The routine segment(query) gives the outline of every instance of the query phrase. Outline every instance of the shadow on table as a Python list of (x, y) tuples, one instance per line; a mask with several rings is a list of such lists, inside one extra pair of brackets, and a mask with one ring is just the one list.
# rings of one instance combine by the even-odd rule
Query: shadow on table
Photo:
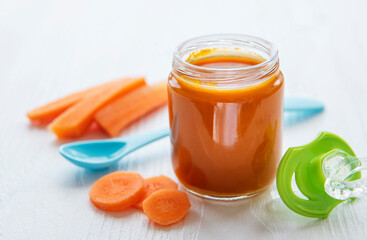
[(103, 176), (116, 171), (118, 170), (118, 165), (115, 165), (109, 168), (97, 171), (88, 170), (81, 168), (77, 167), (76, 166), (74, 171), (68, 171), (68, 173), (61, 173), (64, 175), (68, 175), (65, 179), (65, 180), (62, 185), (65, 187), (72, 188), (78, 188), (87, 186), (88, 187), (90, 186), (96, 181)]
[(324, 220), (322, 219), (308, 218), (297, 214), (288, 209), (281, 199), (277, 192), (276, 188), (274, 188), (266, 191), (253, 199), (250, 209), (251, 213), (257, 220), (260, 223), (268, 230), (274, 233), (279, 232), (288, 232), (293, 231), (306, 230), (319, 224)]
[(141, 211), (132, 207), (119, 212), (110, 212), (99, 209), (93, 205), (93, 204), (90, 200), (89, 202), (90, 208), (93, 209), (94, 212), (100, 215), (105, 215), (115, 219), (126, 218), (130, 217), (132, 215), (136, 214), (137, 211)]

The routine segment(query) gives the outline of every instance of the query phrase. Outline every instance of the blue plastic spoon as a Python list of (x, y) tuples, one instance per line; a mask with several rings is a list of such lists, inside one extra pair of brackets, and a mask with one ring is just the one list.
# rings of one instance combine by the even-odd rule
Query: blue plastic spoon
[[(94, 170), (103, 169), (107, 168), (117, 163), (122, 158), (128, 154), (148, 144), (164, 137), (169, 136), (171, 130), (167, 129), (163, 129), (150, 133), (138, 136), (125, 137), (101, 140), (81, 141), (62, 145), (59, 149), (60, 154), (72, 163), (83, 168)], [(323, 104), (315, 100), (298, 98), (285, 98), (284, 111), (295, 112), (303, 112), (313, 114), (323, 111), (324, 107)]]
[(139, 136), (135, 136), (100, 140), (82, 141), (65, 144), (59, 147), (59, 153), (72, 163), (83, 168), (94, 170), (103, 169), (107, 168), (117, 163), (122, 158), (128, 154), (152, 142), (167, 136), (169, 136), (170, 132), (171, 131), (167, 128)]

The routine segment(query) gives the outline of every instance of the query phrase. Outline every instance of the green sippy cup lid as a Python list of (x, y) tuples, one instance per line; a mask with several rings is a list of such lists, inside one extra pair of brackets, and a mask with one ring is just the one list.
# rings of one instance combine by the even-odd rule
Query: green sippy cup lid
[[(281, 160), (277, 173), (277, 188), (282, 201), (293, 211), (306, 217), (321, 218), (327, 217), (336, 206), (346, 200), (338, 200), (333, 198), (327, 194), (324, 188), (326, 178), (323, 169), (323, 160), (332, 153), (338, 151), (343, 151), (352, 156), (356, 156), (350, 147), (343, 139), (336, 135), (328, 132), (322, 132), (314, 141), (302, 146), (289, 148)], [(300, 192), (308, 199), (304, 199), (296, 195), (292, 188), (292, 178), (295, 174), (295, 182)], [(348, 180), (355, 180), (361, 178), (360, 172), (356, 172), (349, 177)]]

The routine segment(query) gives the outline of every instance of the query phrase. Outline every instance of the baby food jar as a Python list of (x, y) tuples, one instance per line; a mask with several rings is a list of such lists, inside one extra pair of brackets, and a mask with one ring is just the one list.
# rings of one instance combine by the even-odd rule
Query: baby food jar
[(267, 188), (274, 180), (281, 155), (283, 100), (283, 76), (279, 68), (278, 51), (273, 44), (260, 38), (244, 35), (211, 35), (192, 39), (185, 42), (178, 46), (173, 57), (172, 71), (168, 79), (169, 110), (172, 150), (172, 163), (176, 176), (188, 191), (203, 197), (219, 200), (235, 200), (252, 196)]

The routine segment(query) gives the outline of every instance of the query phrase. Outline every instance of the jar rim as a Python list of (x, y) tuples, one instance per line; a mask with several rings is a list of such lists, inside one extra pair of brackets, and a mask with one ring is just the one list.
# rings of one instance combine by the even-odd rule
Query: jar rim
[[(272, 43), (262, 38), (244, 34), (211, 34), (209, 35), (204, 35), (192, 38), (185, 41), (178, 45), (174, 51), (173, 62), (178, 61), (179, 64), (192, 69), (200, 71), (207, 71), (209, 72), (214, 71), (227, 72), (240, 71), (253, 70), (258, 68), (262, 68), (278, 60), (278, 50), (276, 46)], [(269, 58), (262, 62), (254, 65), (234, 68), (212, 68), (194, 65), (189, 62), (185, 61), (180, 54), (180, 50), (181, 50), (194, 44), (200, 40), (218, 40), (216, 41), (235, 40), (243, 41), (246, 40), (258, 44), (265, 49), (269, 51)]]

